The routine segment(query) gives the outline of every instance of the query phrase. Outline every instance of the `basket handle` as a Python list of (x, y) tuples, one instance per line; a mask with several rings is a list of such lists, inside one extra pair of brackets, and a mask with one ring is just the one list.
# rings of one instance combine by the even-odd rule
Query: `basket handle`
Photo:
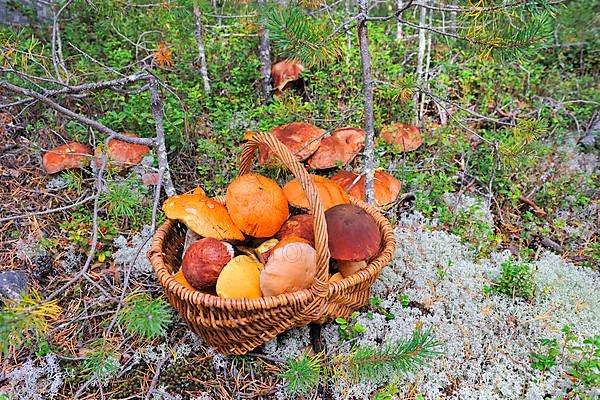
[(240, 160), (240, 166), (239, 175), (243, 175), (249, 173), (254, 160), (254, 154), (259, 144), (264, 144), (277, 156), (299, 181), (302, 188), (308, 200), (309, 207), (313, 215), (313, 223), (315, 243), (317, 272), (315, 280), (310, 289), (313, 294), (318, 297), (326, 298), (328, 295), (329, 262), (330, 256), (328, 245), (327, 229), (323, 207), (319, 197), (318, 192), (311, 178), (305, 169), (287, 147), (271, 134), (263, 132), (253, 133), (251, 138), (244, 144)]

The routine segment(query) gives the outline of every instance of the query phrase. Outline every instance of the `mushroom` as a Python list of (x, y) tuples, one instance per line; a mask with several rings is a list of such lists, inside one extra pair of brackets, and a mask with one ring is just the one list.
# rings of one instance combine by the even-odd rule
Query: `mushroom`
[(264, 264), (268, 258), (268, 257), (271, 253), (273, 248), (279, 243), (279, 239), (269, 239), (264, 242), (254, 250), (254, 253), (258, 259), (260, 261)]
[(76, 142), (71, 142), (52, 149), (45, 153), (42, 159), (43, 165), (48, 174), (53, 174), (66, 169), (79, 168), (85, 167), (89, 164), (92, 153), (91, 149), (86, 145)]
[[(126, 142), (118, 139), (111, 139), (108, 143), (106, 152), (107, 154), (109, 164), (127, 168), (139, 163), (143, 158), (147, 154), (150, 152), (150, 147), (144, 145)], [(102, 152), (100, 148), (97, 148), (96, 153), (96, 165), (101, 166), (101, 159), (100, 157)], [(137, 135), (129, 133), (123, 135), (130, 137), (138, 137)]]
[(328, 241), (331, 257), (337, 261), (338, 267), (348, 261), (354, 262), (361, 261), (365, 261), (363, 267), (366, 266), (366, 261), (376, 254), (379, 250), (381, 243), (381, 236), (377, 225), (373, 218), (360, 207), (349, 204), (335, 206), (325, 212), (325, 216), (327, 225)]
[[(339, 184), (327, 178), (316, 175), (310, 175), (316, 188), (324, 210), (326, 210), (338, 204), (346, 204), (350, 202), (347, 194)], [(300, 184), (299, 180), (296, 178), (289, 182), (284, 186), (283, 191), (289, 203), (296, 208), (305, 209), (309, 208), (308, 200)]]
[(224, 298), (258, 298), (262, 296), (260, 285), (260, 269), (262, 265), (259, 261), (249, 256), (242, 255), (234, 258), (224, 267), (220, 274), (216, 283), (216, 291), (218, 296)]
[(386, 142), (393, 145), (398, 151), (405, 152), (415, 151), (422, 143), (422, 136), (420, 130), (415, 126), (398, 123), (394, 124), (382, 127), (380, 133), (380, 138)]
[(221, 271), (224, 267), (234, 256), (234, 251), (232, 246), (228, 243), (224, 243), (212, 238), (205, 238), (195, 242), (188, 248), (183, 257), (181, 269), (187, 281), (196, 289), (204, 289), (215, 285)]
[(325, 169), (340, 166), (344, 166), (351, 162), (359, 151), (363, 148), (365, 140), (365, 132), (361, 129), (349, 127), (334, 130), (329, 137), (322, 139), (320, 146), (308, 161), (309, 166), (314, 169)]
[(366, 267), (368, 263), (364, 260), (358, 261), (349, 261), (337, 260), (337, 268), (340, 274), (345, 278)]
[(173, 276), (174, 280), (188, 289), (193, 291), (198, 290), (192, 286), (187, 280), (184, 275), (182, 270), (181, 269), (174, 275)]
[(297, 61), (284, 60), (276, 63), (272, 65), (271, 70), (271, 75), (273, 82), (273, 86), (276, 90), (276, 96), (281, 95), (284, 88), (288, 83), (298, 80), (301, 72), (305, 71), (305, 67)]
[[(391, 175), (383, 171), (376, 171), (374, 177), (374, 194), (377, 205), (382, 206), (395, 201), (399, 194), (401, 189), (401, 184), (399, 180)], [(365, 186), (365, 180), (364, 175), (360, 175), (353, 172), (345, 171), (340, 171), (331, 177), (331, 180), (339, 183), (351, 196), (366, 201)]]
[(272, 237), (281, 227), (288, 217), (288, 203), (282, 189), (272, 180), (259, 174), (249, 173), (236, 178), (229, 186), (226, 193), (226, 206), (235, 225), (244, 233), (259, 238)]
[[(308, 123), (302, 122), (294, 122), (289, 124), (273, 128), (270, 133), (284, 144), (296, 157), (300, 161), (304, 161), (309, 157), (319, 148), (324, 130)], [(261, 165), (266, 164), (272, 166), (273, 162), (271, 153), (265, 145), (259, 145), (259, 156), (258, 161)], [(248, 133), (243, 137), (249, 137)]]
[(281, 228), (274, 236), (281, 241), (284, 237), (292, 236), (300, 237), (307, 240), (310, 244), (314, 246), (313, 216), (309, 214), (301, 214), (290, 217)]
[(340, 272), (336, 272), (329, 277), (329, 283), (333, 283), (338, 282), (344, 279), (344, 277)]
[(317, 273), (316, 266), (316, 250), (306, 243), (293, 242), (274, 250), (264, 268), (260, 273), (260, 287), (264, 296), (275, 296), (284, 293), (289, 293), (309, 288), (313, 282)]
[(244, 234), (238, 229), (229, 215), (225, 206), (211, 199), (193, 193), (179, 195), (168, 198), (163, 204), (162, 208), (167, 218), (181, 221), (190, 229), (199, 235), (205, 237), (210, 237), (220, 240), (225, 240), (244, 241)]

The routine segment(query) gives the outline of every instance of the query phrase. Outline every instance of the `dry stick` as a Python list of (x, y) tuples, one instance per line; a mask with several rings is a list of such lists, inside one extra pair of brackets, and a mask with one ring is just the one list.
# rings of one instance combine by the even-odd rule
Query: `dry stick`
[(34, 212), (25, 214), (8, 217), (0, 218), (0, 222), (13, 221), (11, 220), (23, 219), (31, 217), (44, 215), (57, 212), (65, 211), (75, 207), (86, 203), (91, 200), (95, 198), (95, 195), (92, 195), (79, 200), (74, 203), (64, 206), (38, 212)]
[(156, 368), (156, 370), (151, 382), (148, 390), (144, 398), (144, 400), (149, 400), (152, 394), (160, 376), (161, 370), (163, 366), (167, 360), (171, 355), (171, 353), (170, 352), (166, 352), (165, 356), (163, 357), (159, 363)]
[(63, 82), (60, 72), (58, 67), (60, 66), (68, 82), (68, 77), (69, 73), (65, 66), (64, 61), (62, 50), (62, 42), (60, 36), (59, 21), (60, 14), (70, 5), (73, 0), (69, 0), (56, 12), (53, 6), (53, 18), (52, 41), (52, 57), (57, 80)]

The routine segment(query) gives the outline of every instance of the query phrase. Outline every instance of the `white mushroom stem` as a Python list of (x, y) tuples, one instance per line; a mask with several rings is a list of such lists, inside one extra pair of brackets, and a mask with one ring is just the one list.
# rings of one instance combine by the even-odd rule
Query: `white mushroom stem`
[(345, 278), (355, 273), (364, 268), (368, 265), (366, 260), (358, 261), (350, 261), (336, 260), (337, 264), (338, 270), (342, 275)]

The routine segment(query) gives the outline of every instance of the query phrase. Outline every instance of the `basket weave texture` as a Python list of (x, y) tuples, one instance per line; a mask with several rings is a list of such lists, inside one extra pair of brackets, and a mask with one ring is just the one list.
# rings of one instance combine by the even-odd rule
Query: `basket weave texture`
[[(366, 268), (338, 282), (329, 283), (329, 258), (327, 230), (323, 208), (314, 185), (305, 169), (285, 146), (269, 133), (258, 133), (245, 143), (240, 160), (240, 175), (248, 173), (253, 163), (255, 151), (259, 144), (266, 145), (271, 151), (298, 179), (309, 201), (310, 211), (313, 215), (317, 270), (316, 279), (310, 288), (300, 291), (255, 299), (225, 299), (198, 291), (188, 289), (174, 280), (173, 274), (180, 269), (185, 232), (185, 227), (176, 221), (168, 220), (158, 229), (153, 238), (148, 256), (169, 301), (193, 331), (218, 352), (225, 354), (244, 354), (292, 327), (306, 325), (312, 322), (322, 323), (330, 319), (348, 315), (368, 303), (371, 287), (383, 268), (392, 258), (395, 248), (394, 234), (389, 222), (373, 207), (360, 200), (350, 197), (351, 203), (363, 208), (376, 222), (382, 238), (382, 245), (379, 253), (371, 260)], [(214, 199), (225, 205), (224, 195)]]

